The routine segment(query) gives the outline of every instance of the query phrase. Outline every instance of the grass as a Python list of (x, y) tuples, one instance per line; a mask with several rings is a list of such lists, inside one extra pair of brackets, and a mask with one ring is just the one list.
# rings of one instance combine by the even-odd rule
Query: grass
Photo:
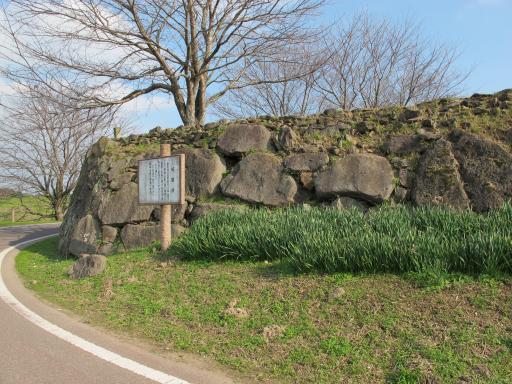
[(242, 212), (227, 210), (214, 213), (197, 221), (189, 232), (174, 242), (170, 252), (188, 260), (200, 259), (213, 261), (226, 260), (273, 261), (278, 260), (288, 261), (297, 271), (391, 273), (415, 272), (446, 273), (452, 272), (496, 274), (512, 272), (512, 205), (506, 205), (501, 209), (482, 215), (467, 211), (460, 212), (437, 208), (417, 208), (382, 206), (365, 214), (356, 210), (340, 211), (318, 207), (305, 210), (301, 208), (291, 208), (274, 211), (259, 209)]
[[(23, 199), (23, 206), (20, 200), (18, 197), (0, 198), (0, 227), (5, 226), (33, 224), (46, 223), (55, 221), (55, 219), (51, 217), (41, 217), (41, 216), (29, 213), (24, 206), (28, 207), (32, 212), (36, 212), (42, 215), (51, 215), (51, 210), (46, 199), (38, 196), (24, 196)], [(12, 209), (15, 209), (15, 222), (12, 222), (12, 218), (11, 215)]]
[[(403, 274), (299, 273), (285, 261), (251, 261), (165, 260), (159, 254), (144, 250), (111, 256), (103, 275), (76, 281), (68, 279), (66, 272), (73, 261), (55, 257), (58, 239), (53, 238), (31, 246), (17, 255), (16, 266), (26, 285), (44, 298), (63, 308), (76, 312), (86, 321), (108, 327), (114, 331), (149, 340), (163, 350), (185, 351), (206, 357), (221, 364), (241, 378), (241, 382), (278, 383), (512, 383), (512, 277), (476, 276), (453, 273), (411, 272)], [(229, 308), (242, 309), (246, 316), (236, 316)], [(280, 331), (269, 336), (267, 329), (277, 326)]]

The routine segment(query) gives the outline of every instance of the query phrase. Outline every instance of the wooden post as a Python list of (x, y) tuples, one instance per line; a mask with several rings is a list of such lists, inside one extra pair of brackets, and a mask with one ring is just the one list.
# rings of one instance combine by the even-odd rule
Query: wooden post
[[(165, 204), (161, 206), (161, 216), (160, 220), (161, 230), (161, 249), (164, 253), (169, 248), (171, 241), (171, 204)], [(167, 157), (171, 155), (171, 145), (168, 143), (161, 143), (160, 150), (160, 157)]]
[(11, 221), (13, 224), (16, 220), (15, 219), (15, 210), (17, 209), (13, 208), (12, 207), (11, 214)]

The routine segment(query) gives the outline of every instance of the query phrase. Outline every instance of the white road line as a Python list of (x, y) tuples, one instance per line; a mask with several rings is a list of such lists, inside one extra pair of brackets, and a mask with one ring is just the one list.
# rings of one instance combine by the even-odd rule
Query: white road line
[(56, 235), (50, 235), (22, 242), (3, 250), (0, 254), (0, 298), (14, 310), (23, 317), (37, 326), (57, 337), (99, 358), (146, 378), (162, 384), (190, 384), (188, 382), (149, 367), (110, 351), (71, 333), (44, 319), (26, 307), (14, 297), (5, 284), (1, 275), (1, 271), (2, 263), (6, 255), (18, 247), (36, 241), (55, 236)]

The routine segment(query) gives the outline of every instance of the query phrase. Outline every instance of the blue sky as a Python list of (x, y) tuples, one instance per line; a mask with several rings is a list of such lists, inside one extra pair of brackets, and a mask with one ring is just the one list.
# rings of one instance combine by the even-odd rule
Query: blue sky
[[(476, 92), (489, 93), (512, 87), (512, 0), (330, 0), (321, 17), (323, 22), (334, 23), (348, 19), (357, 12), (365, 11), (374, 18), (384, 18), (398, 22), (409, 19), (419, 23), (426, 36), (433, 41), (457, 47), (461, 54), (457, 63), (462, 71), (472, 70), (464, 88), (464, 94), (469, 95)], [(182, 123), (170, 99), (170, 108), (155, 108), (139, 114), (135, 125), (138, 131), (146, 131), (155, 126), (174, 127)]]

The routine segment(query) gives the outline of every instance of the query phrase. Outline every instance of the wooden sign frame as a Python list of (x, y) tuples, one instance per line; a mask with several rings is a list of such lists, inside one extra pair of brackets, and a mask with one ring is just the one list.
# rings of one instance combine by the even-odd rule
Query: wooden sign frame
[[(185, 204), (185, 154), (176, 154), (178, 155), (163, 156), (151, 159), (139, 160), (138, 165), (138, 201), (139, 205), (145, 206), (156, 205), (181, 205)], [(140, 167), (142, 162), (154, 161), (158, 161), (160, 159), (165, 159), (167, 158), (178, 158), (179, 167), (178, 171), (179, 183), (178, 187), (179, 189), (178, 193), (179, 195), (178, 201), (163, 201), (145, 202), (141, 202), (141, 188), (140, 175), (141, 177)]]

